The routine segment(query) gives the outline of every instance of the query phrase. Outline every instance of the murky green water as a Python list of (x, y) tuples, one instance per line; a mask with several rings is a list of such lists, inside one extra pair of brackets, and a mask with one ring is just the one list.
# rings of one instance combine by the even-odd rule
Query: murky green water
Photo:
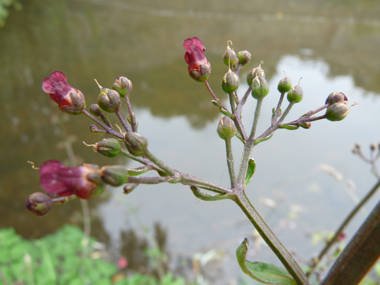
[[(378, 18), (380, 4), (349, 4), (344, 1), (209, 1), (115, 1), (24, 1), (22, 11), (12, 12), (0, 33), (0, 91), (2, 119), (0, 123), (3, 136), (0, 142), (0, 227), (15, 227), (18, 232), (30, 239), (51, 232), (68, 222), (82, 224), (80, 203), (76, 201), (54, 209), (45, 217), (35, 217), (24, 209), (24, 201), (29, 194), (39, 190), (39, 175), (25, 161), (30, 160), (39, 165), (49, 159), (65, 160), (71, 145), (79, 161), (102, 165), (111, 164), (116, 161), (101, 157), (80, 142), (93, 143), (100, 139), (89, 132), (90, 121), (83, 116), (65, 116), (40, 88), (42, 80), (55, 70), (61, 70), (67, 75), (69, 83), (84, 92), (88, 106), (97, 99), (98, 89), (92, 78), (109, 87), (117, 76), (124, 75), (133, 81), (132, 103), (140, 125), (140, 132), (148, 138), (151, 150), (175, 168), (219, 184), (228, 185), (228, 173), (224, 156), (224, 145), (215, 132), (219, 115), (203, 85), (194, 81), (188, 76), (182, 43), (185, 38), (198, 36), (207, 48), (206, 54), (214, 69), (209, 83), (223, 99), (220, 85), (221, 77), (227, 71), (221, 60), (228, 40), (232, 40), (236, 50), (246, 49), (252, 52), (252, 61), (242, 73), (241, 81), (245, 83), (245, 74), (262, 60), (272, 92), (265, 101), (259, 130), (265, 130), (269, 123), (271, 108), (277, 104), (278, 96), (276, 86), (284, 71), (296, 83), (301, 76), (304, 101), (295, 107), (288, 119), (294, 119), (309, 110), (320, 106), (331, 91), (344, 91), (351, 103), (358, 102), (344, 122), (315, 122), (310, 130), (278, 131), (270, 141), (255, 148), (253, 156), (257, 162), (257, 172), (248, 191), (253, 203), (259, 208), (281, 240), (306, 260), (319, 249), (310, 245), (310, 235), (318, 231), (334, 229), (354, 204), (348, 192), (355, 185), (355, 196), (362, 197), (376, 181), (367, 166), (349, 151), (357, 141), (365, 147), (375, 141), (380, 141), (379, 125), (380, 121), (380, 22)], [(208, 203), (197, 200), (186, 186), (174, 185), (158, 185), (147, 187), (141, 186), (129, 196), (122, 195), (121, 189), (109, 189), (111, 197), (90, 201), (93, 211), (98, 210), (99, 218), (94, 218), (92, 231), (100, 240), (120, 244), (120, 233), (131, 228), (138, 230), (145, 224), (149, 229), (156, 220), (168, 231), (170, 248), (176, 253), (191, 254), (201, 249), (217, 246), (232, 253), (245, 236), (251, 237), (253, 230), (237, 207), (230, 202)], [(250, 259), (276, 261), (265, 246)], [(335, 181), (320, 165), (330, 165), (343, 175), (342, 181)], [(250, 125), (254, 108), (253, 100), (244, 109), (244, 120)], [(273, 199), (279, 205), (274, 211), (265, 205), (263, 198)], [(363, 213), (347, 231), (352, 232), (364, 217)], [(236, 142), (236, 161), (240, 159), (241, 146)], [(298, 212), (296, 219), (288, 220), (289, 212)], [(228, 254), (227, 263), (235, 263), (233, 255)], [(118, 158), (117, 163), (134, 164)], [(241, 94), (248, 87), (241, 84)], [(227, 270), (226, 276), (234, 276)]]

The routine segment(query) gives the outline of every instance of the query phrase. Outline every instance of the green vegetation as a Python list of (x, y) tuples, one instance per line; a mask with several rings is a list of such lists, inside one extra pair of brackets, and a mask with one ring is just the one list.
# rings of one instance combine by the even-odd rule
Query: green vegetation
[[(74, 285), (95, 284), (140, 285), (155, 285), (159, 283), (154, 276), (135, 274), (125, 277), (125, 274), (119, 270), (115, 264), (102, 258), (101, 250), (99, 250), (99, 244), (92, 237), (87, 242), (82, 231), (78, 227), (67, 225), (55, 233), (44, 237), (38, 240), (29, 241), (16, 234), (14, 228), (0, 229), (0, 262), (1, 276), (0, 281), (6, 279), (7, 284), (36, 284), (40, 285), (49, 284), (69, 284)], [(186, 283), (183, 279), (175, 279), (171, 273), (167, 273), (162, 279), (160, 284), (167, 285), (182, 285)]]

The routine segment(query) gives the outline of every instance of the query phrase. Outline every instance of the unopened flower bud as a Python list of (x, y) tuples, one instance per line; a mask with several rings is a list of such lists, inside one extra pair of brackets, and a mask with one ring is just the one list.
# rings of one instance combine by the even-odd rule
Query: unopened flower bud
[(134, 184), (126, 184), (123, 188), (124, 194), (128, 194), (132, 192), (139, 184), (138, 184), (132, 183)]
[(128, 150), (132, 155), (137, 156), (144, 156), (146, 152), (148, 145), (148, 140), (144, 137), (137, 133), (131, 132), (129, 132), (125, 134), (124, 138), (126, 146)]
[(253, 69), (248, 73), (247, 78), (247, 82), (249, 86), (251, 86), (254, 78), (257, 77), (264, 77), (265, 79), (265, 74), (263, 69), (261, 68), (261, 64), (264, 62), (261, 62), (259, 66)]
[(121, 166), (115, 165), (113, 166), (105, 166), (100, 169), (99, 172), (101, 176), (103, 181), (107, 184), (115, 187), (120, 186), (128, 182), (128, 172), (126, 168)]
[(310, 122), (307, 122), (300, 124), (301, 127), (305, 129), (310, 129), (311, 127), (311, 123)]
[(342, 103), (346, 103), (348, 100), (347, 96), (342, 92), (332, 92), (327, 98), (325, 104), (329, 104), (329, 105), (340, 102)]
[[(230, 48), (228, 44), (227, 46), (227, 49), (223, 56), (223, 62), (228, 66), (235, 65), (240, 62), (239, 61), (233, 49)], [(229, 40), (228, 42), (230, 42)]]
[(233, 92), (237, 90), (239, 86), (239, 77), (234, 73), (230, 70), (224, 75), (222, 82), (222, 88), (224, 92), (228, 94)]
[(93, 147), (94, 152), (97, 152), (107, 157), (113, 158), (119, 154), (121, 150), (121, 148), (120, 144), (118, 140), (114, 138), (106, 138), (108, 139), (103, 139), (103, 140), (95, 144)]
[(117, 77), (113, 85), (113, 89), (117, 91), (120, 95), (121, 97), (125, 97), (126, 95), (132, 91), (132, 82), (127, 78), (123, 76), (118, 76), (120, 77)]
[(291, 79), (290, 78), (285, 76), (285, 77), (280, 80), (278, 84), (278, 91), (281, 93), (286, 93), (290, 91), (292, 87)]
[(376, 150), (376, 149), (378, 145), (376, 143), (372, 143), (370, 146), (370, 150), (372, 151)]
[(93, 124), (91, 125), (90, 126), (90, 131), (95, 134), (100, 135), (100, 136), (105, 134), (106, 131), (103, 130), (98, 127), (97, 125)]
[(99, 116), (101, 115), (101, 111), (99, 105), (97, 104), (93, 104), (90, 106), (90, 110), (91, 114), (96, 115), (94, 116)]
[(302, 101), (303, 97), (303, 91), (301, 86), (300, 85), (296, 85), (288, 92), (287, 97), (288, 101), (291, 102), (298, 103)]
[(236, 127), (232, 119), (226, 116), (223, 116), (219, 122), (217, 129), (217, 134), (218, 132), (219, 137), (225, 140), (229, 139), (235, 136), (235, 135), (237, 131)]
[(345, 104), (347, 103), (337, 102), (339, 103), (335, 103), (329, 106), (326, 111), (326, 118), (331, 121), (340, 121), (344, 119), (347, 115), (349, 111), (349, 107)]
[(267, 82), (265, 78), (261, 76), (257, 76), (259, 77), (255, 77), (253, 81), (251, 86), (252, 90), (252, 96), (256, 99), (262, 98), (268, 95), (269, 93), (269, 87)]
[(110, 113), (114, 113), (116, 111), (120, 108), (121, 102), (120, 94), (116, 91), (112, 89), (104, 88), (98, 84), (98, 82), (96, 82), (100, 90), (100, 93), (98, 99), (98, 104), (101, 109), (105, 111)]
[(239, 60), (239, 64), (244, 65), (245, 65), (250, 61), (251, 57), (251, 53), (245, 50), (241, 51), (239, 51), (236, 56), (237, 56), (238, 60)]
[(39, 216), (41, 216), (47, 213), (51, 208), (53, 203), (52, 202), (51, 198), (45, 194), (40, 192), (36, 192), (28, 196), (26, 202), (26, 206), (30, 211)]

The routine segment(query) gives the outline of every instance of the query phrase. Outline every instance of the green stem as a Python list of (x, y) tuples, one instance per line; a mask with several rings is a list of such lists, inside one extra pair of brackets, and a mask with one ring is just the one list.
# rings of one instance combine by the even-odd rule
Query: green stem
[(226, 152), (227, 162), (230, 178), (231, 184), (231, 188), (235, 188), (237, 186), (237, 182), (235, 172), (234, 161), (231, 143), (231, 138), (225, 140), (226, 146)]
[(264, 98), (259, 98), (258, 100), (257, 98), (257, 103), (254, 116), (254, 119), (250, 136), (246, 142), (243, 153), (240, 165), (238, 177), (237, 182), (239, 185), (243, 185), (248, 165), (248, 161), (250, 157), (251, 151), (253, 147), (254, 143), (254, 137), (256, 132), (257, 126), (261, 111), (262, 103)]
[(147, 166), (151, 167), (151, 169), (157, 171), (161, 176), (165, 176), (166, 174), (164, 171), (147, 159), (142, 157), (137, 157), (130, 154), (127, 150), (123, 149), (122, 148), (120, 153), (126, 157), (136, 161)]
[(125, 137), (122, 134), (116, 131), (112, 128), (108, 126), (104, 123), (102, 122), (90, 113), (85, 109), (83, 109), (82, 112), (91, 119), (106, 130), (108, 133), (113, 135), (118, 138), (122, 139)]
[(145, 153), (145, 156), (151, 161), (164, 171), (171, 176), (178, 176), (178, 171), (177, 171), (170, 167), (161, 160), (158, 158), (152, 153), (147, 149)]
[(292, 276), (298, 285), (306, 285), (310, 284), (306, 276), (302, 270), (292, 256), (286, 249), (270, 229), (263, 219), (252, 205), (246, 195), (243, 189), (236, 192), (236, 199), (235, 201), (245, 214), (254, 226), (264, 240), (274, 253), (275, 253), (287, 270)]
[(128, 125), (126, 121), (124, 119), (120, 112), (120, 110), (116, 110), (115, 113), (119, 119), (122, 124), (124, 128), (127, 132), (130, 132), (131, 130)]
[[(379, 245), (380, 235), (380, 202), (379, 202), (356, 233), (340, 255), (331, 268), (324, 280), (319, 284), (323, 285), (344, 284), (359, 284), (360, 282), (368, 272), (373, 265), (378, 259), (380, 255), (380, 249)], [(380, 184), (379, 180), (378, 185)]]
[(368, 193), (356, 206), (346, 218), (342, 223), (338, 229), (336, 231), (333, 237), (325, 246), (320, 253), (316, 259), (315, 258), (311, 267), (310, 266), (310, 270), (307, 274), (307, 276), (310, 276), (316, 268), (318, 264), (329, 250), (335, 243), (337, 240), (339, 236), (347, 225), (359, 211), (363, 206), (373, 195), (378, 189), (380, 186), (380, 179), (378, 182)]

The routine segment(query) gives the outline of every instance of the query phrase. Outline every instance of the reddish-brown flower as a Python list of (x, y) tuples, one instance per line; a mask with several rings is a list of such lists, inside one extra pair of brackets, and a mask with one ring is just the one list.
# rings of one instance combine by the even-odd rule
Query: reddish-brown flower
[(184, 57), (187, 64), (188, 62), (188, 70), (191, 77), (195, 80), (200, 82), (204, 82), (210, 76), (211, 70), (211, 66), (204, 54), (205, 48), (201, 40), (196, 37), (192, 37), (194, 38), (189, 38), (184, 41), (184, 47), (186, 50)]
[(42, 83), (42, 90), (50, 95), (50, 96), (59, 106), (60, 110), (66, 112), (70, 114), (80, 114), (85, 106), (85, 100), (84, 96), (81, 91), (76, 89), (72, 87), (67, 83), (66, 76), (61, 71), (55, 71), (50, 74), (50, 77), (45, 79)]
[(57, 196), (61, 197), (75, 195), (79, 198), (88, 199), (99, 196), (105, 190), (105, 185), (102, 181), (96, 165), (83, 164), (82, 166), (74, 167), (68, 167), (58, 161), (52, 160), (46, 162), (41, 166), (39, 171), (41, 175), (40, 184), (45, 191), (52, 196)]

